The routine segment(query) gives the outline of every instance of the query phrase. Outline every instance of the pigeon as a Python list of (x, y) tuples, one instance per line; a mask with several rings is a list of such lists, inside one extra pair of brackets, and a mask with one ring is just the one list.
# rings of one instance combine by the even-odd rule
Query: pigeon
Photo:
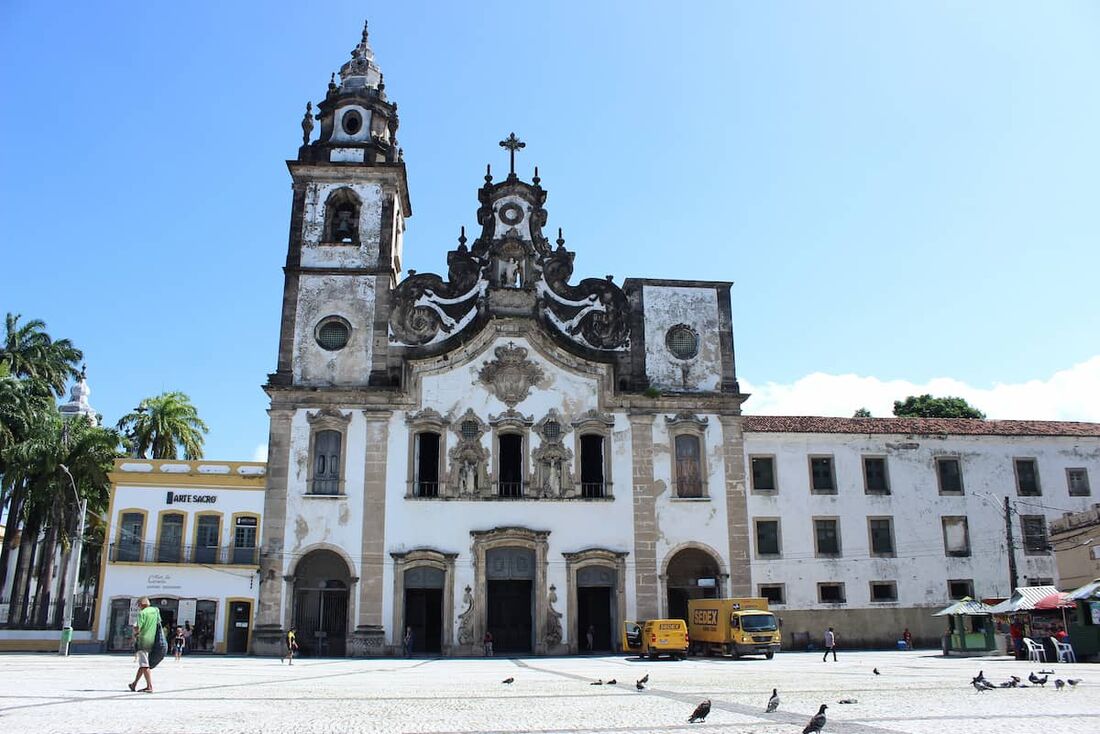
[(597, 685), (602, 685), (604, 684), (602, 679), (597, 679), (599, 680), (590, 683), (590, 685), (599, 686)]
[(1075, 679), (1071, 678), (1066, 681), (1071, 687), (1075, 687), (1076, 685), (1082, 681), (1082, 679)]
[(501, 682), (504, 684), (511, 684), (515, 681), (514, 677), (508, 677)]
[(839, 704), (858, 704), (858, 700), (853, 698), (845, 698), (838, 701)]
[(711, 701), (708, 699), (700, 703), (689, 718), (687, 723), (704, 722), (711, 709)]
[(1056, 679), (1054, 682), (1056, 690), (1061, 690), (1065, 687), (1065, 682), (1061, 679)]
[(977, 692), (985, 692), (987, 689), (985, 685), (980, 681), (976, 678), (972, 680), (972, 684), (974, 688), (975, 688)]
[(777, 689), (773, 688), (773, 692), (767, 703), (766, 713), (771, 713), (777, 710), (780, 700), (777, 691)]
[(616, 685), (618, 680), (613, 678), (607, 681), (607, 685)]
[(821, 704), (820, 708), (817, 714), (813, 716), (802, 732), (802, 734), (812, 734), (822, 731), (826, 723), (826, 718), (825, 711), (827, 707), (826, 704)]
[(640, 680), (636, 681), (636, 689), (640, 691), (644, 690), (645, 686), (644, 681), (640, 679)]
[(1040, 674), (1049, 675), (1053, 675), (1055, 671), (1051, 670), (1040, 670), (1039, 672)]
[(881, 675), (881, 674), (877, 668), (876, 666), (874, 669), (873, 667), (873, 674), (877, 676), (877, 675)]
[(1040, 678), (1033, 673), (1031, 673), (1028, 678), (1029, 682), (1040, 686), (1044, 686), (1048, 679), (1050, 675)]
[(644, 684), (648, 683), (649, 678), (649, 674), (647, 672), (638, 682), (644, 685)]

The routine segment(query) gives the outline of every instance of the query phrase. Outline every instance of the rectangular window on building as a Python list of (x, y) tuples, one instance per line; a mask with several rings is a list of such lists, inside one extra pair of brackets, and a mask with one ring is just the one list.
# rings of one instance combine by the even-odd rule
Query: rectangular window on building
[(939, 492), (942, 494), (963, 494), (963, 485), (959, 458), (949, 457), (940, 457), (936, 459), (936, 466), (939, 485)]
[(775, 462), (774, 457), (768, 456), (755, 456), (750, 459), (752, 474), (752, 490), (758, 492), (773, 492), (777, 490), (777, 485), (775, 479)]
[(841, 544), (837, 518), (814, 518), (815, 548), (817, 556), (835, 557), (841, 555)]
[(889, 494), (890, 490), (887, 473), (886, 457), (863, 457), (863, 465), (865, 485), (865, 493), (870, 494)]
[(762, 584), (758, 586), (758, 595), (768, 600), (769, 605), (781, 605), (785, 604), (785, 586), (782, 584)]
[(258, 518), (245, 516), (237, 518), (234, 530), (233, 563), (238, 564), (257, 565), (258, 561), (256, 549)]
[(440, 447), (440, 434), (430, 431), (424, 431), (416, 434), (416, 469), (415, 496), (433, 498), (439, 496), (439, 469)]
[(522, 496), (523, 488), (523, 436), (519, 434), (501, 434), (498, 438), (498, 461), (499, 467), (498, 496), (509, 498), (518, 498)]
[(184, 515), (180, 513), (167, 513), (161, 516), (161, 525), (158, 531), (158, 540), (156, 558), (157, 563), (182, 563), (183, 535)]
[(1068, 492), (1070, 496), (1087, 496), (1091, 495), (1087, 468), (1067, 468), (1067, 478)]
[(895, 556), (892, 518), (887, 517), (868, 518), (871, 555), (876, 556)]
[(214, 515), (199, 515), (197, 519), (196, 534), (196, 544), (193, 550), (194, 563), (202, 564), (213, 564), (218, 562), (220, 539), (220, 516)]
[(827, 582), (818, 584), (818, 594), (820, 603), (845, 603), (844, 583)]
[(138, 562), (142, 561), (144, 522), (145, 517), (143, 513), (124, 513), (122, 516), (118, 547), (116, 553), (116, 560), (122, 562)]
[(597, 434), (587, 434), (580, 437), (581, 455), (581, 474), (582, 496), (588, 498), (599, 498), (605, 496), (604, 457), (604, 436)]
[(1025, 581), (1028, 586), (1053, 586), (1054, 584), (1053, 579), (1049, 577), (1026, 577)]
[(811, 492), (821, 494), (836, 494), (836, 482), (832, 456), (816, 456), (810, 458), (811, 484)]
[(1019, 496), (1040, 496), (1041, 492), (1035, 459), (1015, 459), (1014, 464), (1017, 483), (1017, 491)]
[(676, 459), (675, 476), (677, 496), (681, 498), (703, 498), (703, 487), (701, 465), (701, 446), (698, 436), (685, 434), (676, 436), (674, 440)]
[(871, 599), (872, 602), (896, 602), (898, 598), (896, 582), (892, 581), (874, 581), (870, 583)]
[(321, 430), (316, 433), (314, 437), (313, 475), (311, 490), (313, 494), (335, 495), (340, 493), (341, 451), (342, 434), (338, 431), (332, 430)]
[(1043, 515), (1020, 515), (1021, 532), (1025, 554), (1048, 554), (1050, 548), (1047, 534), (1046, 519)]
[(755, 519), (756, 531), (756, 548), (758, 556), (771, 556), (776, 557), (780, 555), (779, 521), (772, 519)]
[(941, 518), (945, 548), (945, 552), (947, 556), (964, 557), (971, 556), (967, 517), (963, 516), (944, 516)]
[(948, 581), (948, 590), (949, 598), (953, 600), (959, 600), (967, 597), (974, 598), (974, 588), (972, 579), (953, 579)]

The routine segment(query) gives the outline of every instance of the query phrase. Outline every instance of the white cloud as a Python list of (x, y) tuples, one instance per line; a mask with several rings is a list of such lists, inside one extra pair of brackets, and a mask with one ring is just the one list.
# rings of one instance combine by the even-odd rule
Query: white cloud
[(911, 395), (960, 396), (993, 419), (1015, 419), (1100, 421), (1100, 354), (1067, 369), (1057, 372), (1046, 379), (1035, 379), (1020, 383), (996, 384), (989, 388), (975, 387), (956, 379), (945, 377), (918, 384), (903, 380), (886, 381), (870, 376), (812, 373), (790, 384), (766, 383), (755, 386), (741, 379), (742, 390), (753, 395), (745, 404), (745, 413), (757, 415), (798, 415), (851, 416), (859, 407), (867, 407), (875, 417), (892, 417), (893, 402)]
[(252, 461), (259, 462), (266, 462), (268, 457), (268, 446), (266, 443), (257, 445), (253, 452)]

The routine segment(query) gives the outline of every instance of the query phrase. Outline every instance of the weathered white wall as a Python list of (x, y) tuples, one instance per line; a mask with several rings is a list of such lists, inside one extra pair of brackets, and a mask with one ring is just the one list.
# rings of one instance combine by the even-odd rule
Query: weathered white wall
[[(381, 185), (369, 183), (328, 182), (312, 181), (307, 185), (303, 218), (301, 262), (304, 267), (368, 268), (376, 266), (380, 247), (383, 195)], [(358, 245), (323, 244), (326, 202), (334, 191), (343, 188), (351, 189), (361, 199)]]
[[(496, 218), (496, 235), (498, 239), (515, 226), (517, 231), (513, 235), (527, 241), (531, 241), (531, 237), (529, 224), (530, 204), (523, 198), (517, 195), (509, 195), (501, 198), (494, 203), (494, 211)], [(514, 224), (508, 224), (500, 217), (500, 210), (509, 203), (517, 205), (523, 213), (522, 219)]]
[[(643, 285), (646, 353), (646, 373), (651, 385), (657, 388), (685, 391), (716, 391), (720, 386), (722, 365), (719, 332), (719, 310), (716, 291), (712, 288), (678, 287)], [(675, 358), (666, 345), (666, 335), (669, 329), (679, 323), (694, 328), (699, 338), (699, 351), (695, 357), (685, 360)]]
[[(373, 318), (375, 297), (373, 276), (315, 275), (300, 275), (294, 347), (293, 374), (295, 383), (303, 385), (352, 385), (365, 383), (371, 361)], [(352, 325), (349, 342), (342, 350), (330, 351), (319, 346), (315, 338), (315, 329), (323, 318), (334, 315), (342, 317)]]
[[(344, 142), (365, 142), (370, 140), (372, 116), (371, 110), (357, 105), (347, 105), (335, 111), (334, 116), (334, 127), (329, 142), (337, 143)], [(353, 135), (347, 134), (343, 128), (343, 116), (352, 110), (358, 111), (362, 118), (362, 124), (359, 130)]]
[[(750, 456), (775, 455), (778, 492), (774, 495), (750, 492), (748, 500), (752, 549), (752, 584), (786, 583), (786, 607), (794, 609), (827, 608), (817, 601), (817, 582), (844, 581), (848, 607), (943, 606), (948, 600), (947, 579), (972, 579), (979, 597), (1008, 596), (1009, 590), (1002, 498), (1008, 496), (1019, 513), (1057, 518), (1064, 509), (1084, 509), (1097, 500), (1093, 497), (1069, 497), (1065, 468), (1087, 466), (1091, 477), (1100, 476), (1100, 454), (1095, 439), (993, 436), (926, 436), (766, 433), (745, 432), (746, 473), (751, 483)], [(812, 517), (839, 516), (842, 556), (838, 559), (815, 559)], [(1052, 554), (1028, 555), (1023, 550), (1019, 518), (1012, 516), (1020, 586), (1030, 576), (1057, 578)], [(781, 560), (756, 559), (754, 517), (781, 517)], [(971, 556), (963, 558), (945, 556), (941, 516), (968, 516)], [(896, 558), (870, 557), (868, 516), (893, 516)], [(836, 495), (810, 494), (810, 454), (833, 454), (838, 490)], [(864, 490), (862, 459), (863, 455), (886, 456), (891, 495), (867, 495)], [(940, 495), (934, 458), (939, 455), (960, 457), (964, 491), (963, 496)], [(1017, 497), (1013, 458), (1037, 458), (1042, 497)], [(897, 603), (870, 602), (870, 581), (897, 581)]]

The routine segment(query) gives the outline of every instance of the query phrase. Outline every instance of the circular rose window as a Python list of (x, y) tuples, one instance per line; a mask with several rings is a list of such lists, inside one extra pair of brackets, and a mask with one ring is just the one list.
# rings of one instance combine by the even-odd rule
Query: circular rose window
[(346, 346), (350, 337), (350, 326), (344, 319), (337, 317), (329, 317), (318, 324), (315, 333), (315, 337), (318, 345), (327, 350), (332, 351), (340, 350)]
[(670, 328), (666, 335), (666, 344), (670, 352), (679, 359), (689, 359), (697, 355), (699, 346), (698, 334), (689, 326), (681, 324)]
[(342, 117), (341, 124), (344, 132), (349, 135), (356, 135), (362, 129), (363, 121), (361, 114), (356, 110), (347, 110)]

